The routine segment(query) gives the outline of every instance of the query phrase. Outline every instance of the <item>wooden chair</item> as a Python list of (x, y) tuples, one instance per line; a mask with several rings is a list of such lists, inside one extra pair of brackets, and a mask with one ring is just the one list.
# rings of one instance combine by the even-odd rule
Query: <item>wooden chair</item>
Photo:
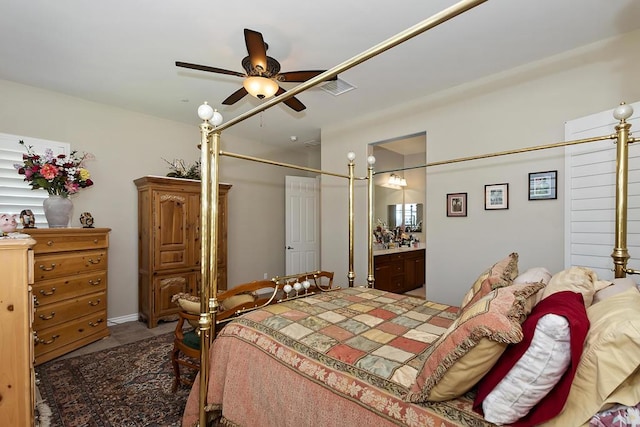
[[(181, 375), (180, 368), (182, 366), (197, 372), (200, 365), (200, 338), (197, 328), (199, 317), (199, 301), (189, 301), (178, 314), (179, 318), (175, 330), (174, 345), (170, 355), (175, 376), (172, 391), (176, 391), (180, 383), (191, 386), (193, 381)], [(220, 307), (216, 317), (216, 326), (215, 331), (216, 335), (224, 325), (245, 310), (271, 303), (276, 285), (273, 281), (262, 280), (243, 284), (235, 287), (218, 295)], [(189, 323), (190, 327), (185, 326), (185, 322)]]
[(334, 272), (326, 271), (319, 271), (313, 274), (313, 282), (315, 286), (324, 290), (332, 289), (333, 284)]
[[(187, 368), (196, 373), (199, 371), (200, 363), (200, 339), (196, 325), (199, 319), (199, 315), (187, 313), (186, 311), (180, 311), (178, 320), (175, 331), (174, 344), (171, 354), (171, 359), (175, 376), (172, 388), (172, 392), (176, 391), (180, 383), (190, 386), (194, 383), (188, 378), (180, 375), (180, 366)], [(185, 321), (189, 322), (191, 327), (185, 329)]]

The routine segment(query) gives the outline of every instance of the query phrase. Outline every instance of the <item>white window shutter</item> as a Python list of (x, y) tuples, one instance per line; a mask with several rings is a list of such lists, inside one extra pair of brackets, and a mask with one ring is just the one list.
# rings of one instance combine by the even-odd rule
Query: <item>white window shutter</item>
[[(29, 184), (24, 180), (24, 175), (20, 175), (14, 165), (22, 164), (23, 156), (26, 152), (26, 147), (32, 146), (35, 153), (44, 155), (46, 147), (52, 149), (54, 154), (70, 154), (70, 145), (66, 143), (51, 141), (23, 136), (0, 133), (0, 213), (17, 214), (26, 209), (30, 209), (36, 217), (36, 227), (46, 227), (46, 222), (42, 206), (43, 200), (48, 197), (47, 191), (43, 189), (33, 190)], [(20, 139), (24, 141), (25, 145), (19, 144)]]

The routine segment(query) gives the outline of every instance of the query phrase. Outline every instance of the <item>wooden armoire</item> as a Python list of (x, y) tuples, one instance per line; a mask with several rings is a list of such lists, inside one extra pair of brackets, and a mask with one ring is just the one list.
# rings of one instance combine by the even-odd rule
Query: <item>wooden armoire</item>
[[(176, 320), (179, 307), (170, 300), (174, 294), (184, 292), (197, 295), (200, 288), (201, 267), (200, 256), (201, 246), (200, 211), (201, 181), (185, 179), (153, 176), (144, 176), (134, 181), (138, 190), (138, 262), (139, 312), (140, 320), (147, 322), (149, 329), (157, 326), (159, 320)], [(218, 216), (217, 281), (219, 290), (225, 290), (227, 286), (227, 195), (231, 185), (219, 184)]]

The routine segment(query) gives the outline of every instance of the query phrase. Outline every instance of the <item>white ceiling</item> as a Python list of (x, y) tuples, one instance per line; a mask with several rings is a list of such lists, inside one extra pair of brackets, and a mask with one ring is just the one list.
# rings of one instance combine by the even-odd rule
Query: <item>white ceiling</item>
[[(196, 125), (199, 121), (195, 110), (205, 99), (229, 120), (261, 104), (249, 95), (231, 107), (220, 103), (243, 84), (239, 77), (176, 68), (175, 61), (191, 62), (242, 72), (241, 59), (247, 55), (243, 37), (244, 27), (261, 32), (269, 46), (268, 55), (280, 61), (283, 71), (332, 68), (457, 2), (450, 0), (353, 1), (337, 0), (306, 2), (287, 0), (254, 1), (174, 0), (122, 0), (100, 1), (74, 0), (0, 1), (0, 78), (156, 116)], [(469, 81), (603, 39), (640, 28), (640, 0), (491, 0), (338, 76), (358, 88), (336, 97), (315, 86), (297, 96), (308, 108), (299, 114), (279, 104), (227, 130), (231, 133), (276, 145), (297, 146), (320, 139), (320, 128)], [(289, 90), (294, 84), (283, 84)]]

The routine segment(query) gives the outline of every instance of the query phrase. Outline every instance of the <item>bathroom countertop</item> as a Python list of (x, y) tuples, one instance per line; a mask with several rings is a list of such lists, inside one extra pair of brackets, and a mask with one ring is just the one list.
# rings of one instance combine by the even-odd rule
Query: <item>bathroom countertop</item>
[(426, 247), (424, 243), (418, 243), (418, 247), (407, 247), (405, 246), (401, 247), (397, 247), (389, 249), (385, 249), (373, 250), (373, 255), (375, 256), (379, 255), (383, 255), (402, 252), (406, 252), (420, 250), (425, 249)]

